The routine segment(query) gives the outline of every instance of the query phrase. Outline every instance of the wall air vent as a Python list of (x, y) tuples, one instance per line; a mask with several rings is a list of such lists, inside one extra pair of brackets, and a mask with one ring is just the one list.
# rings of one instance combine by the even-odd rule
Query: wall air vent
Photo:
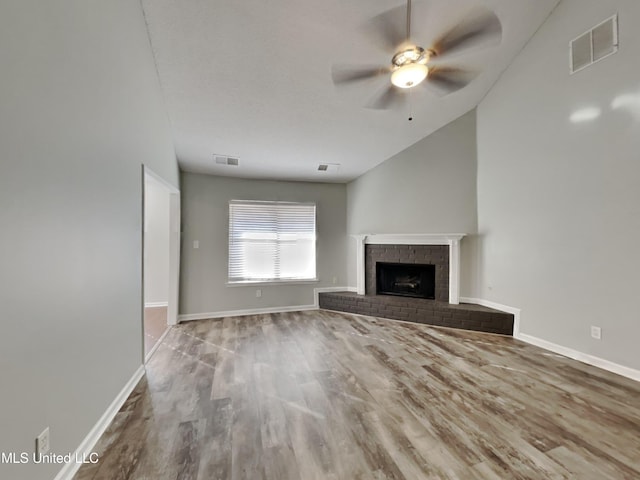
[(614, 15), (585, 33), (570, 42), (570, 74), (575, 73), (617, 52), (618, 50), (618, 16)]
[(215, 163), (220, 165), (237, 166), (239, 165), (239, 159), (237, 158), (225, 156), (218, 155), (214, 155)]
[(317, 170), (323, 172), (338, 172), (340, 167), (340, 164), (334, 164), (331, 163), (327, 164), (319, 164)]

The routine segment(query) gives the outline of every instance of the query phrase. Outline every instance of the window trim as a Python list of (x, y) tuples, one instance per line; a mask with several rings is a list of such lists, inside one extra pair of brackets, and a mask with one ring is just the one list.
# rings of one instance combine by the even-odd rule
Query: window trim
[(320, 282), (320, 278), (313, 278), (315, 279), (293, 280), (274, 280), (240, 281), (228, 281), (227, 279), (226, 286), (229, 287), (257, 286), (289, 285), (316, 284)]

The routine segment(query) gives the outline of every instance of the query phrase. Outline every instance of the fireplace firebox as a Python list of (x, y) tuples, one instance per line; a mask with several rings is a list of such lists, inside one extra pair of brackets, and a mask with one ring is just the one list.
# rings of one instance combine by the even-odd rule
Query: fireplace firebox
[(435, 265), (424, 264), (410, 264), (396, 263), (376, 262), (376, 293), (379, 295), (391, 295), (422, 298), (431, 299), (435, 299)]

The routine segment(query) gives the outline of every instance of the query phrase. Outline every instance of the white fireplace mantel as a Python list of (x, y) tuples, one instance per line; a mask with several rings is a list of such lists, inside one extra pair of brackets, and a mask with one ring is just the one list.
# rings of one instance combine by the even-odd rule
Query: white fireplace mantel
[(460, 241), (466, 234), (363, 234), (361, 235), (352, 235), (357, 241), (356, 251), (357, 273), (357, 293), (361, 295), (365, 295), (365, 245), (369, 244), (422, 245), (449, 245), (449, 303), (454, 304), (459, 304), (460, 293)]

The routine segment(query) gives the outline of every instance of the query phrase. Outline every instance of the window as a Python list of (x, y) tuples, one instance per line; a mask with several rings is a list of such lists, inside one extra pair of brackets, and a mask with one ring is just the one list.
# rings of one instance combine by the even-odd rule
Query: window
[(229, 204), (229, 252), (228, 279), (230, 283), (316, 280), (315, 216), (316, 210), (315, 204), (303, 203), (231, 200)]

